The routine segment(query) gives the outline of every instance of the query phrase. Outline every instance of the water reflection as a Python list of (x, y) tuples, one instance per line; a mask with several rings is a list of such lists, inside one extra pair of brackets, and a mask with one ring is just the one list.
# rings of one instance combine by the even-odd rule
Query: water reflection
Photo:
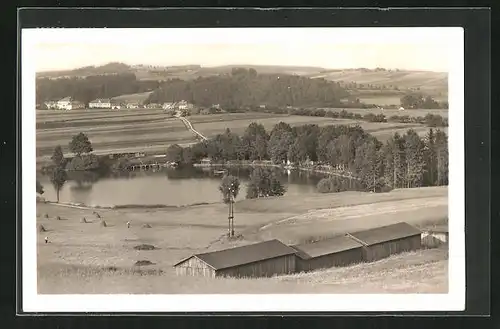
[[(62, 202), (74, 202), (92, 205), (155, 204), (182, 205), (207, 202), (221, 202), (221, 196), (218, 190), (222, 174), (218, 173), (222, 168), (208, 170), (199, 168), (167, 169), (163, 168), (158, 170), (139, 170), (127, 172), (117, 172), (105, 174), (87, 172), (69, 173), (67, 182), (61, 191), (60, 198)], [(318, 182), (325, 175), (299, 171), (289, 171), (277, 168), (274, 169), (279, 180), (287, 186), (287, 194), (300, 194), (316, 193), (316, 186)], [(252, 169), (240, 167), (226, 168), (228, 172), (240, 178), (241, 189), (237, 200), (245, 199), (246, 188)], [(49, 177), (44, 176), (39, 179), (45, 188), (44, 197), (48, 200), (56, 200), (55, 192), (50, 183)]]

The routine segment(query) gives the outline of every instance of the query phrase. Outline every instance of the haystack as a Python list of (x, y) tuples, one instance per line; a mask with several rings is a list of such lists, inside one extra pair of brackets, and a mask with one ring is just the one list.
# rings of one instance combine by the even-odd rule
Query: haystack
[(61, 220), (61, 217), (59, 216), (56, 217), (57, 220)]
[(49, 217), (49, 216), (46, 212), (43, 216), (44, 218), (48, 219)]
[(97, 213), (95, 210), (93, 213), (96, 217), (100, 219), (102, 217), (98, 214), (100, 213)]
[(107, 223), (103, 220), (101, 220), (100, 223), (100, 227), (107, 227)]
[(40, 224), (38, 226), (38, 232), (46, 232), (46, 230), (44, 226)]
[(150, 224), (146, 223), (147, 224), (143, 224), (142, 227), (145, 228), (152, 228), (152, 226)]
[(138, 245), (133, 248), (136, 250), (153, 250), (158, 249), (155, 246), (147, 244), (140, 244), (142, 245)]
[(136, 261), (135, 266), (141, 266), (154, 265), (154, 263), (148, 260), (138, 260), (140, 261)]
[(87, 223), (87, 221), (85, 217), (84, 217), (79, 221), (82, 223)]

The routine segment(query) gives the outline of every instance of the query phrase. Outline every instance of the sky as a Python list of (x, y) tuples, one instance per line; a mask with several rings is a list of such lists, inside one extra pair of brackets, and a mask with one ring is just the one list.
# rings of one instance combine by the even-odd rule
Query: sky
[(331, 28), (323, 29), (307, 28), (275, 28), (259, 29), (248, 28), (244, 29), (45, 29), (31, 30), (26, 34), (33, 39), (33, 49), (36, 59), (36, 71), (63, 70), (92, 65), (100, 65), (112, 62), (122, 62), (128, 64), (160, 65), (164, 66), (196, 64), (208, 66), (230, 65), (235, 64), (313, 66), (327, 68), (376, 68), (376, 67), (448, 72), (450, 59), (453, 54), (453, 46), (450, 31), (457, 31), (449, 28), (353, 28), (349, 29)]

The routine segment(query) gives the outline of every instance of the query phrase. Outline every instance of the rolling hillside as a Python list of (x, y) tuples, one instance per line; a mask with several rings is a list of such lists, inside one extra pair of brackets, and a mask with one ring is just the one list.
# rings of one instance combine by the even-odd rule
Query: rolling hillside
[[(125, 74), (134, 75), (140, 84), (149, 84), (174, 79), (189, 81), (201, 78), (230, 76), (233, 69), (237, 68), (254, 69), (258, 74), (271, 75), (290, 75), (337, 82), (339, 86), (347, 90), (353, 99), (358, 98), (361, 102), (383, 106), (388, 105), (399, 105), (402, 96), (409, 92), (419, 92), (431, 96), (438, 101), (442, 102), (448, 100), (448, 74), (444, 72), (414, 71), (404, 70), (390, 70), (381, 68), (373, 69), (358, 68), (354, 69), (327, 69), (319, 67), (286, 66), (266, 65), (229, 65), (213, 67), (203, 67), (199, 65), (169, 66), (135, 65), (131, 66), (121, 63), (111, 63), (101, 66), (89, 66), (68, 71), (39, 72), (37, 78), (48, 78), (52, 79), (77, 77), (121, 75)], [(145, 94), (138, 97), (143, 100)]]
[(52, 77), (50, 78), (120, 73), (133, 73), (141, 80), (165, 80), (175, 78), (186, 80), (209, 76), (229, 74), (234, 67), (253, 68), (259, 73), (268, 74), (286, 74), (304, 76), (312, 78), (323, 78), (327, 80), (346, 83), (369, 84), (375, 86), (392, 86), (402, 89), (419, 88), (424, 91), (447, 93), (447, 73), (442, 72), (396, 70), (390, 70), (378, 69), (374, 70), (360, 69), (329, 70), (321, 67), (270, 66), (248, 65), (232, 65), (213, 67), (204, 67), (197, 65), (163, 67), (159, 66), (136, 65), (131, 66), (121, 63), (111, 63), (101, 66), (90, 66), (69, 71), (61, 71), (41, 72), (37, 73), (37, 77)]

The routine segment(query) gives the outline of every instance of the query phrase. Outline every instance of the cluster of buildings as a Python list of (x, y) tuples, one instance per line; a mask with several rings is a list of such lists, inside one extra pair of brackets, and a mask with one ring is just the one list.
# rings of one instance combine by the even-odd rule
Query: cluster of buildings
[(194, 105), (184, 100), (178, 102), (156, 103), (143, 104), (139, 102), (131, 101), (119, 101), (108, 98), (100, 98), (93, 100), (88, 103), (88, 106), (84, 103), (76, 100), (71, 97), (66, 97), (56, 101), (48, 101), (43, 103), (47, 109), (56, 109), (65, 110), (82, 109), (88, 107), (89, 109), (135, 109), (139, 108), (173, 110), (184, 110), (188, 111), (194, 109)]
[(424, 247), (435, 247), (448, 242), (448, 233), (447, 228), (437, 232), (424, 232), (405, 222), (398, 223), (367, 230), (347, 233), (328, 239), (317, 242), (289, 246), (277, 240), (272, 240), (235, 248), (193, 255), (178, 262), (174, 267), (178, 275), (199, 275), (207, 277), (265, 277), (311, 271), (326, 268), (344, 266), (365, 262), (373, 262), (399, 253), (416, 250)]
[(48, 101), (44, 103), (45, 107), (48, 109), (57, 109), (66, 110), (81, 109), (85, 108), (85, 104), (82, 102), (76, 100), (71, 97), (66, 97), (56, 101)]

